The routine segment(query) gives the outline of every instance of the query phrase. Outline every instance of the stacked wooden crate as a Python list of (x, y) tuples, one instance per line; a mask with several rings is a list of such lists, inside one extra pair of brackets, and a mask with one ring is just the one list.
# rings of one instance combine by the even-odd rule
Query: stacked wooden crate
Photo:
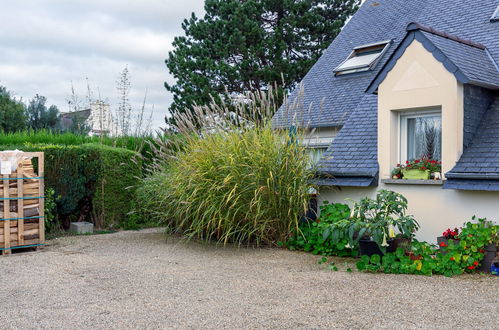
[[(45, 239), (44, 226), (44, 154), (40, 152), (27, 152), (22, 154), (16, 170), (10, 174), (3, 174), (0, 178), (0, 210), (1, 214), (0, 223), (0, 250), (4, 254), (10, 254), (11, 250), (17, 248), (38, 247), (44, 244)], [(35, 171), (32, 159), (37, 159), (37, 171)], [(2, 158), (9, 156), (4, 152), (1, 154)]]

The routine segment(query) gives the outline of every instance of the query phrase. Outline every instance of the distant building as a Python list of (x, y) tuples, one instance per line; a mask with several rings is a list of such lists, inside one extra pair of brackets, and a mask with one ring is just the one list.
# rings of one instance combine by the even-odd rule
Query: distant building
[(118, 135), (116, 123), (114, 123), (110, 109), (110, 105), (100, 101), (96, 101), (90, 104), (90, 108), (78, 111), (68, 112), (61, 114), (61, 125), (63, 130), (67, 130), (74, 126), (75, 121), (84, 122), (90, 129), (89, 135), (94, 135), (98, 136), (103, 135)]

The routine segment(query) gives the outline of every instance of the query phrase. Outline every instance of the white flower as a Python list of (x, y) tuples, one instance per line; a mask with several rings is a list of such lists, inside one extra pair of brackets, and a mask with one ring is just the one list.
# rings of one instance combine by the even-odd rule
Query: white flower
[(389, 245), (386, 240), (386, 234), (384, 234), (383, 239), (383, 241), (381, 245), (385, 247), (388, 247)]

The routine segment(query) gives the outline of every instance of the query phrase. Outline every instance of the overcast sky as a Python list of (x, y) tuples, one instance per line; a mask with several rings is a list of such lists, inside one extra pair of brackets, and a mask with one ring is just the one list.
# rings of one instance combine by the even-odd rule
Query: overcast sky
[(173, 97), (163, 88), (164, 81), (173, 82), (164, 63), (174, 37), (182, 34), (181, 21), (194, 12), (200, 17), (203, 13), (203, 0), (0, 0), (0, 85), (4, 85), (17, 96), (26, 100), (32, 98), (36, 93), (46, 96), (49, 104), (56, 104), (62, 112), (69, 111), (66, 100), (70, 93), (72, 81), (78, 94), (84, 98), (86, 94), (86, 77), (95, 93), (99, 90), (102, 98), (108, 100), (112, 107), (117, 103), (116, 81), (123, 68), (128, 65), (131, 77), (131, 90), (130, 99), (133, 107), (137, 109), (141, 105), (146, 87), (148, 91), (147, 106), (149, 110), (154, 105), (154, 127), (162, 126), (164, 116)]

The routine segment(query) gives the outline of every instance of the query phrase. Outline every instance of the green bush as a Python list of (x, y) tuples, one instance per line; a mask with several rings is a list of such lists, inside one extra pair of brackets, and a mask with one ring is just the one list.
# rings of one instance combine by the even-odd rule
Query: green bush
[(97, 227), (114, 227), (127, 220), (127, 215), (131, 210), (131, 206), (135, 195), (134, 191), (141, 175), (141, 163), (140, 158), (134, 151), (97, 144), (69, 145), (47, 145), (26, 144), (14, 146), (2, 146), (2, 150), (13, 149), (19, 149), (25, 151), (43, 151), (45, 155), (45, 186), (54, 190), (58, 217), (66, 227), (71, 220), (89, 220), (94, 222)]
[(298, 222), (306, 209), (309, 197), (309, 183), (312, 173), (308, 166), (309, 160), (304, 148), (294, 142), (287, 132), (276, 131), (267, 126), (248, 129), (213, 133), (200, 137), (191, 136), (184, 142), (183, 147), (169, 162), (169, 167), (155, 174), (144, 182), (148, 192), (141, 190), (144, 199), (150, 199), (154, 206), (147, 211), (154, 219), (163, 219), (172, 229), (188, 236), (209, 240), (213, 239), (223, 243), (254, 244), (274, 244), (288, 235), (290, 231), (298, 227)]
[[(320, 218), (316, 221), (302, 221), (297, 232), (286, 242), (286, 246), (291, 250), (301, 250), (318, 255), (329, 256), (339, 256), (343, 257), (350, 256), (355, 256), (358, 254), (355, 247), (350, 247), (348, 238), (346, 234), (339, 237), (344, 231), (340, 225), (344, 219), (347, 219), (350, 214), (350, 209), (347, 205), (338, 203), (333, 205), (326, 202), (321, 207)], [(329, 238), (330, 232), (334, 239)], [(338, 227), (338, 231), (334, 228)], [(339, 235), (335, 235), (336, 231)]]
[(40, 144), (47, 145), (76, 146), (86, 144), (100, 144), (112, 147), (122, 148), (138, 152), (143, 158), (144, 165), (148, 165), (152, 162), (154, 139), (151, 137), (136, 137), (126, 136), (118, 137), (77, 135), (72, 133), (61, 133), (43, 130), (37, 131), (26, 130), (20, 132), (0, 134), (0, 146), (5, 150), (5, 146), (40, 145)]
[(382, 258), (378, 255), (369, 256), (362, 256), (361, 260), (357, 263), (357, 268), (362, 271), (381, 272), (399, 274), (408, 274), (431, 275), (435, 274), (448, 276), (459, 275), (465, 272), (476, 272), (480, 265), (484, 257), (486, 246), (492, 243), (499, 230), (499, 226), (485, 219), (477, 219), (474, 217), (472, 222), (466, 222), (458, 238), (460, 244), (449, 244), (441, 243), (440, 247), (433, 246), (425, 242), (412, 242), (410, 254), (402, 249), (397, 249), (396, 253), (386, 253)]

